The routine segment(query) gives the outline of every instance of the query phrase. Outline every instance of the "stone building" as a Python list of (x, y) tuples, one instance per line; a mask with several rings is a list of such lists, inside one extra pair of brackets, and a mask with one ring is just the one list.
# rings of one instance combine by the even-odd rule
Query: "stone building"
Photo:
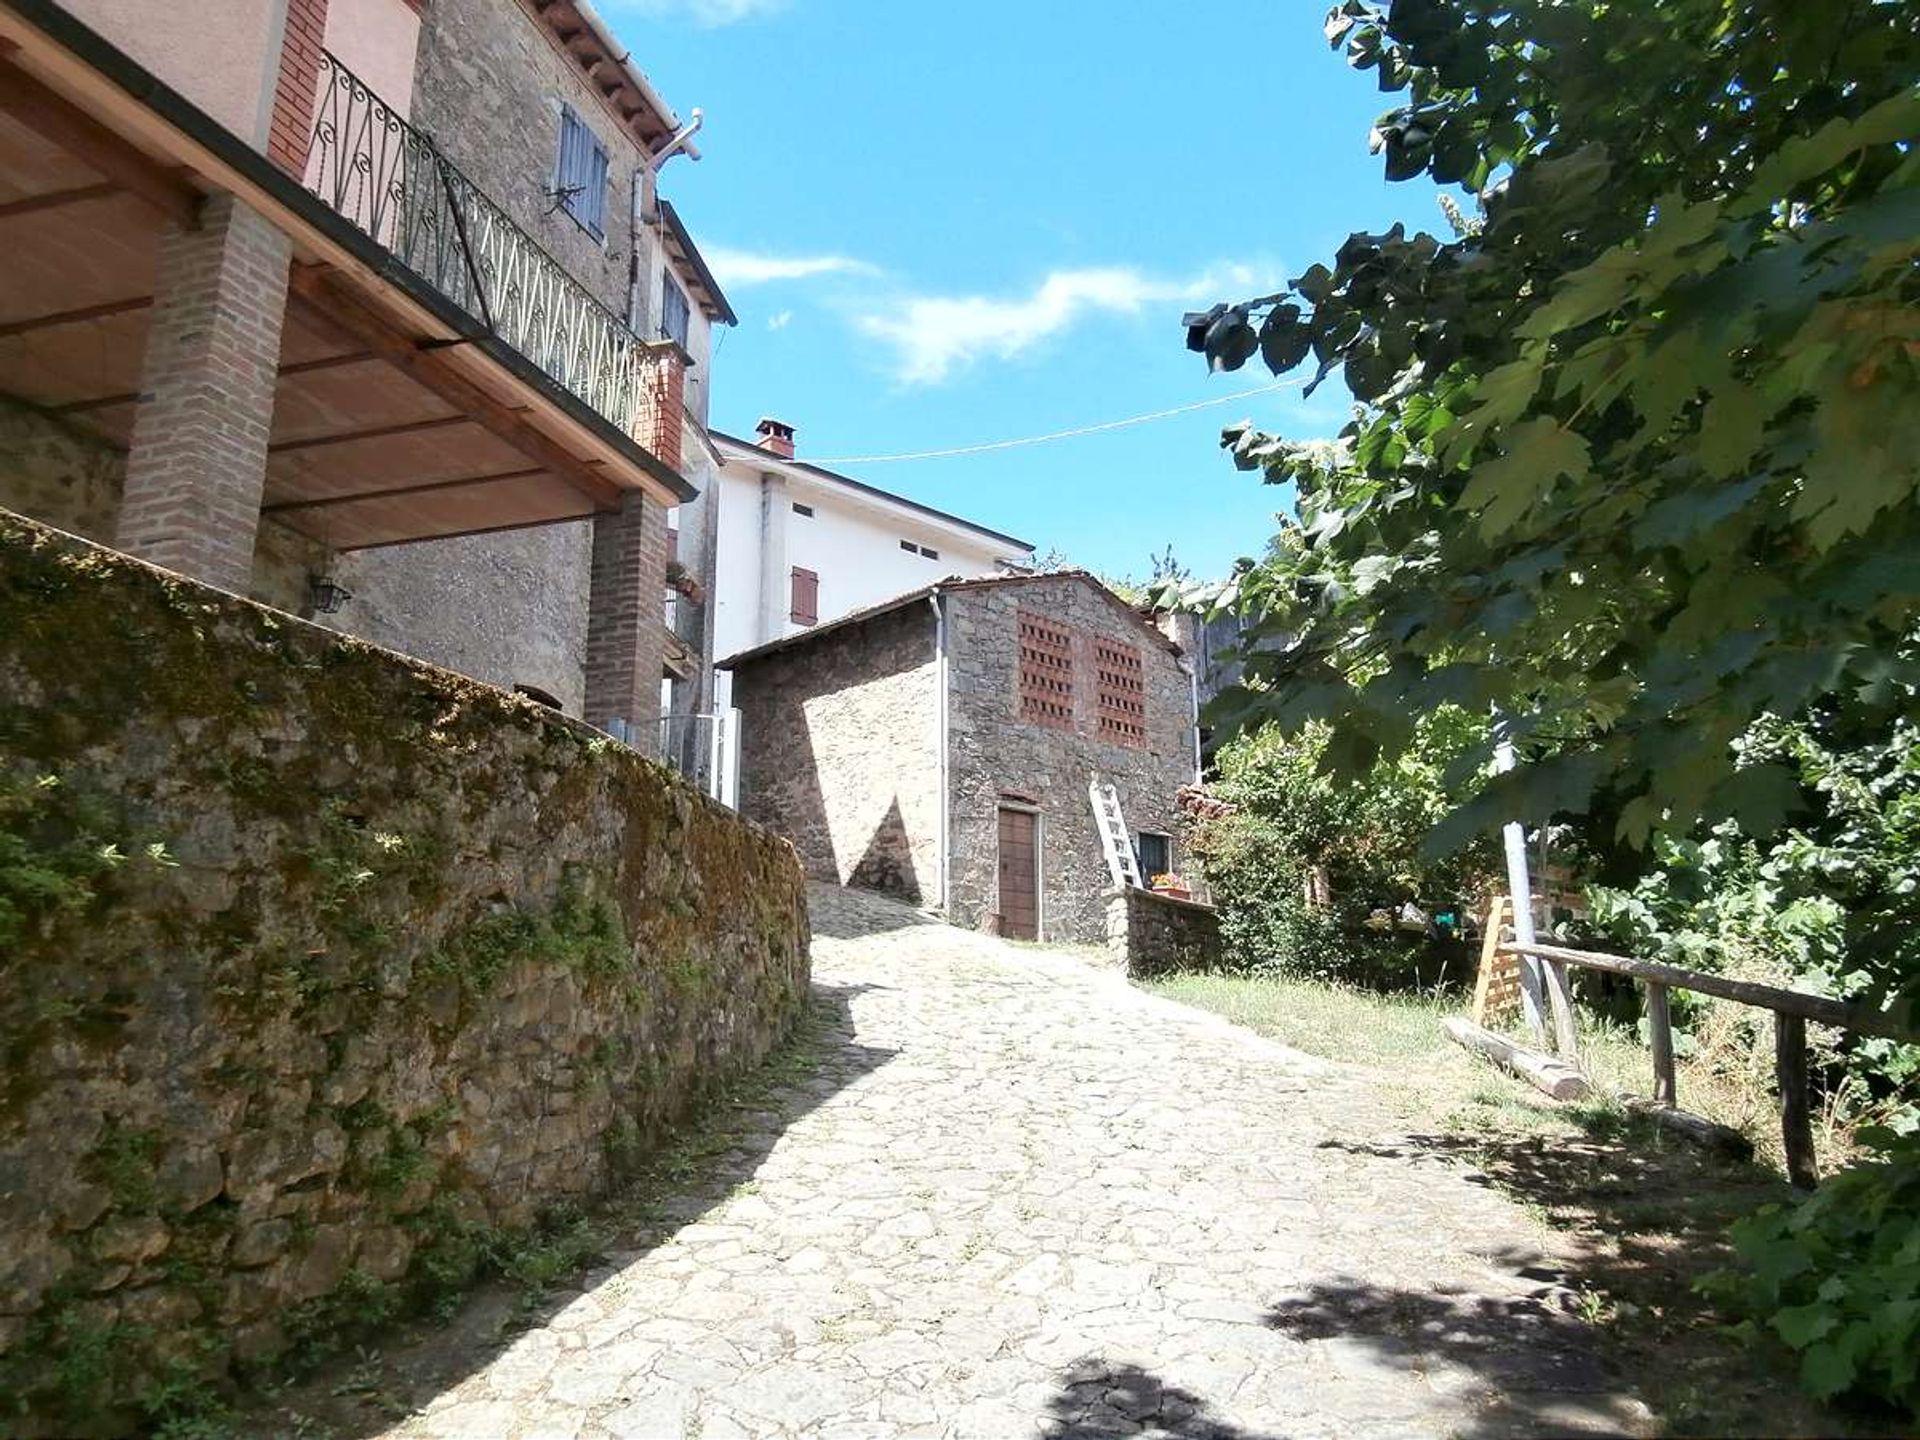
[(0, 504), (217, 585), (503, 686), (518, 686), (654, 750), (664, 682), (700, 672), (707, 618), (669, 586), (672, 519), (716, 460), (704, 430), (710, 326), (733, 318), (680, 219), (656, 193), (659, 168), (693, 139), (589, 5), (557, 0), (218, 0), (187, 24), (165, 0), (0, 0), (0, 454)]
[(885, 891), (941, 911), (952, 921), (1021, 938), (1104, 941), (1112, 880), (1087, 791), (1094, 778), (1115, 787), (1144, 875), (1179, 868), (1175, 793), (1197, 778), (1193, 674), (1177, 645), (1089, 574), (1067, 573), (944, 580), (726, 659), (740, 713), (740, 808), (792, 838), (810, 874)]

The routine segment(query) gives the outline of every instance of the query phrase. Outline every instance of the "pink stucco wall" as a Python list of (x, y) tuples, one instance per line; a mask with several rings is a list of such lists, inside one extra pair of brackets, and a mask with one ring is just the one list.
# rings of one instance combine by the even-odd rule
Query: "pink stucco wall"
[[(177, 0), (62, 0), (67, 9), (230, 130), (253, 145), (265, 147), (278, 68), (285, 0), (217, 0), (195, 7), (192, 18), (185, 17)], [(397, 9), (407, 9), (401, 0), (389, 0)]]
[(409, 117), (420, 19), (407, 0), (330, 0), (325, 35), (326, 47), (398, 114)]

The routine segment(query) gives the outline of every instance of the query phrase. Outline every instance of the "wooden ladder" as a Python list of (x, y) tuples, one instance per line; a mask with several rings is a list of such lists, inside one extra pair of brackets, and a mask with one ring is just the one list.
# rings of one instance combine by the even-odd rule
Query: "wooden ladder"
[(1111, 879), (1116, 888), (1144, 888), (1131, 842), (1131, 835), (1126, 826), (1115, 788), (1112, 784), (1102, 784), (1096, 775), (1089, 783), (1089, 799), (1102, 843)]

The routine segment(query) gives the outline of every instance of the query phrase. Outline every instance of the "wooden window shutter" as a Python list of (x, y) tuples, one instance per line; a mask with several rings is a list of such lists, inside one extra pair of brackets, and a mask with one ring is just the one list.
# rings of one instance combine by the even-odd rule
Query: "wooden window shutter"
[(796, 624), (815, 625), (818, 619), (818, 576), (816, 572), (799, 567), (793, 567), (791, 571), (791, 620)]

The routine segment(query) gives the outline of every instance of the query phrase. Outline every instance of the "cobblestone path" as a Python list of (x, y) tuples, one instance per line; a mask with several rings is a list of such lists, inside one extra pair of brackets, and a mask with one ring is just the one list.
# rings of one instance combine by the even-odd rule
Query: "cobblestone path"
[(390, 1433), (408, 1437), (861, 1437), (1177, 1436), (1279, 1437), (1647, 1432), (1653, 1420), (1598, 1357), (1596, 1337), (1567, 1314), (1530, 1220), (1457, 1167), (1412, 1161), (1391, 1145), (1400, 1131), (1361, 1073), (1285, 1050), (1215, 1018), (1133, 990), (1119, 977), (1073, 957), (955, 931), (873, 898), (820, 889), (815, 895), (815, 981), (845, 1004), (851, 1022), (806, 1097), (812, 1104), (739, 1170), (747, 1184), (648, 1251), (622, 1255), (581, 1295)]

